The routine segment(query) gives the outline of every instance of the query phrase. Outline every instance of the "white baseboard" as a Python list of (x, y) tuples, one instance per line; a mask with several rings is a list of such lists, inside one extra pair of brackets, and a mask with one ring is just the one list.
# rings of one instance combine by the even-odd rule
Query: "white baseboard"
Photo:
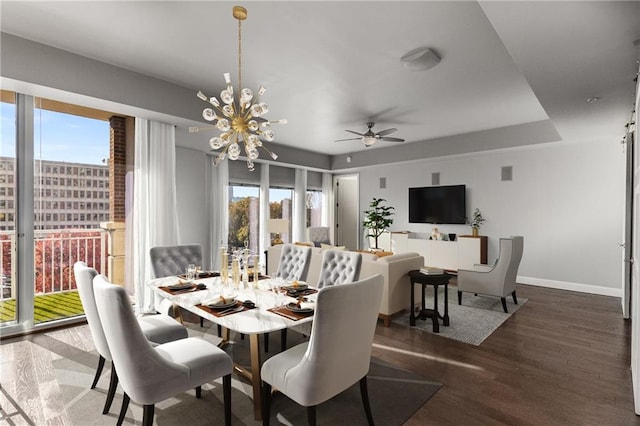
[(530, 277), (518, 276), (516, 282), (518, 283), (537, 286), (571, 291), (615, 297), (622, 298), (622, 290), (618, 288), (614, 288), (577, 283), (551, 280)]

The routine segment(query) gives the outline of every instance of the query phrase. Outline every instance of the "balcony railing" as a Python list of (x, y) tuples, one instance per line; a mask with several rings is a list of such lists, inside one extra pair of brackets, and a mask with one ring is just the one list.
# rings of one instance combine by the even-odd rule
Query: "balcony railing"
[[(76, 289), (73, 266), (76, 261), (84, 261), (100, 273), (107, 274), (107, 232), (99, 229), (90, 230), (86, 229), (69, 229), (67, 230), (39, 230), (34, 232), (35, 276), (34, 284), (36, 295), (57, 293)], [(13, 231), (1, 231), (0, 236), (0, 258), (2, 263), (0, 273), (2, 290), (0, 296), (0, 300), (15, 298), (17, 286), (17, 277), (15, 271), (15, 236)]]

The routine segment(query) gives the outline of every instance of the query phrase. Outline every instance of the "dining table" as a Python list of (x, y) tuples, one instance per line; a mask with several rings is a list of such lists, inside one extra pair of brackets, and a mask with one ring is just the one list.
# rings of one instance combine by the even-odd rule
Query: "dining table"
[[(146, 284), (158, 295), (167, 299), (176, 305), (200, 317), (219, 325), (223, 330), (223, 343), (229, 341), (231, 331), (248, 336), (250, 344), (250, 364), (248, 368), (234, 362), (235, 371), (247, 378), (251, 382), (254, 408), (254, 419), (262, 420), (262, 402), (260, 369), (262, 364), (260, 342), (260, 335), (286, 329), (301, 324), (313, 322), (314, 306), (318, 291), (312, 288), (298, 289), (298, 283), (286, 282), (279, 278), (263, 277), (259, 280), (251, 281), (234, 285), (229, 277), (226, 282), (219, 276), (200, 278), (185, 284), (177, 275), (149, 280)], [(212, 301), (228, 300), (235, 297), (237, 303), (219, 310)], [(304, 309), (295, 309), (302, 297), (304, 297)]]

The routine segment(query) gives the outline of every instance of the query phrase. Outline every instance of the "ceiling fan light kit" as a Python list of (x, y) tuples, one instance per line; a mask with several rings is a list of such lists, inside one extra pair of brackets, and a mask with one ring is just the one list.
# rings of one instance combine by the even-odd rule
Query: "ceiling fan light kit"
[(437, 65), (441, 60), (439, 56), (430, 48), (419, 48), (413, 50), (402, 56), (401, 61), (404, 67), (412, 71), (425, 71), (430, 69)]
[(368, 128), (367, 132), (361, 133), (351, 130), (346, 130), (347, 132), (355, 134), (360, 137), (354, 138), (336, 140), (336, 142), (356, 140), (361, 140), (366, 147), (370, 147), (378, 141), (399, 142), (404, 142), (404, 139), (386, 136), (397, 131), (397, 128), (389, 128), (375, 133), (372, 129), (376, 123), (373, 122), (366, 123)]

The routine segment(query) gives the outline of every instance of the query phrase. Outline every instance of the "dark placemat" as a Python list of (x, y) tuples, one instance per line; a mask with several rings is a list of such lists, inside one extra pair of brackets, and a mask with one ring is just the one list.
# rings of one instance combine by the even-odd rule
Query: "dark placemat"
[(291, 320), (296, 321), (312, 316), (314, 312), (305, 313), (301, 313), (293, 312), (285, 307), (287, 306), (285, 305), (269, 309), (268, 311), (284, 317)]
[[(243, 302), (237, 301), (235, 306), (227, 308), (221, 310), (217, 310), (205, 305), (196, 305), (196, 307), (205, 311), (217, 317), (222, 317), (245, 311), (254, 308), (250, 308), (243, 305)], [(242, 310), (234, 311), (226, 311), (226, 309), (234, 309), (242, 306), (243, 308)]]
[[(197, 288), (197, 284), (192, 284), (191, 286), (175, 290), (170, 289), (168, 286), (164, 286), (158, 287), (162, 290), (172, 295), (179, 295), (179, 294), (188, 292), (193, 291), (193, 289)], [(203, 288), (204, 291), (207, 288)], [(200, 290), (195, 290), (198, 291)]]

